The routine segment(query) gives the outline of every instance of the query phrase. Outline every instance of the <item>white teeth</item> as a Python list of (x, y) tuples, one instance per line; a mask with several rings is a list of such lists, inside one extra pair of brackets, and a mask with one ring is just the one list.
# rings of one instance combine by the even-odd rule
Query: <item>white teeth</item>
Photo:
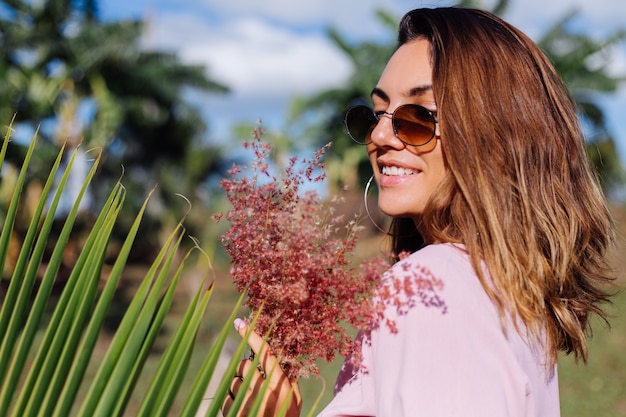
[(411, 175), (416, 173), (416, 171), (409, 169), (401, 167), (391, 166), (384, 166), (382, 169), (382, 173), (385, 175), (394, 176)]

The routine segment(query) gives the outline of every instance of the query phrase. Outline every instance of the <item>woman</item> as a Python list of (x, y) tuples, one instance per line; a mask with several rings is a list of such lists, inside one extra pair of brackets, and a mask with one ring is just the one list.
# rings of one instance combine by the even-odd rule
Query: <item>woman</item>
[[(610, 213), (588, 161), (573, 102), (559, 76), (543, 54), (523, 33), (490, 13), (468, 8), (415, 9), (404, 16), (399, 28), (399, 46), (388, 63), (372, 93), (373, 111), (360, 107), (351, 109), (346, 116), (347, 131), (355, 141), (365, 144), (379, 189), (379, 207), (392, 217), (393, 253), (408, 251), (412, 254), (391, 268), (387, 276), (424, 268), (444, 283), (440, 294), (445, 303), (445, 310), (417, 305), (402, 315), (391, 309), (386, 314), (397, 323), (397, 334), (383, 327), (374, 330), (362, 348), (364, 368), (353, 374), (346, 369), (340, 374), (335, 398), (320, 416), (559, 416), (559, 405), (556, 363), (559, 350), (586, 360), (586, 332), (590, 312), (605, 316), (600, 306), (609, 296), (601, 287), (613, 279), (605, 256), (613, 234)], [(287, 400), (291, 400), (289, 415), (298, 415), (300, 399), (297, 388), (278, 373), (272, 374), (272, 392), (265, 397), (266, 415), (271, 415)], [(260, 348), (262, 339), (253, 333), (249, 344), (262, 356), (262, 366), (269, 370), (277, 359)], [(249, 373), (251, 361), (243, 361), (238, 375)], [(238, 331), (244, 336), (248, 327), (237, 321)], [(231, 389), (236, 394), (239, 385), (236, 378)]]

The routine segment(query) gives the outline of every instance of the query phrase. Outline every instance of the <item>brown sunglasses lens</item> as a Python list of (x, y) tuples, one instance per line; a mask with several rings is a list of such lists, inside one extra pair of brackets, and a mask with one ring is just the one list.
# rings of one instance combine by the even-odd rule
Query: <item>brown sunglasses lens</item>
[[(411, 104), (398, 107), (394, 112), (392, 116), (392, 121), (395, 135), (406, 144), (416, 146), (420, 146), (426, 144), (434, 137), (436, 121), (431, 112), (422, 106)], [(356, 142), (362, 144), (367, 144), (371, 143), (371, 133), (378, 122), (379, 118), (372, 109), (366, 106), (356, 106), (349, 109), (346, 115), (344, 122), (349, 136)]]
[(420, 106), (414, 105), (404, 105), (396, 109), (393, 116), (393, 124), (396, 136), (409, 145), (420, 146), (426, 144), (435, 136), (435, 129), (436, 123), (434, 118), (428, 110)]
[(349, 109), (346, 115), (344, 122), (349, 136), (356, 142), (362, 144), (367, 144), (371, 142), (371, 133), (378, 121), (378, 119), (371, 108), (364, 106), (356, 106)]

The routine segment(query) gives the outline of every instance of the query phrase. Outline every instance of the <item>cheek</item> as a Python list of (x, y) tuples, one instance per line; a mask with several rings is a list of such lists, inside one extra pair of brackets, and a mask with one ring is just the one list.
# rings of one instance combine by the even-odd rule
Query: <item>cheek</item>
[(431, 155), (430, 153), (427, 163), (428, 168), (427, 173), (427, 185), (429, 192), (433, 192), (440, 184), (440, 183), (444, 181), (448, 174), (448, 172), (443, 156), (441, 152), (441, 148), (437, 148)]
[(445, 162), (443, 148), (440, 140), (437, 140), (437, 146), (433, 150), (425, 159), (429, 167), (431, 172), (435, 178), (443, 179), (446, 174), (447, 170), (446, 164)]
[(377, 147), (372, 143), (368, 143), (370, 144), (365, 145), (366, 151), (371, 160), (373, 157), (375, 160)]
[(437, 165), (435, 178), (437, 183), (441, 182), (446, 177), (447, 171), (445, 164), (444, 164), (442, 160), (441, 163)]
[(376, 148), (374, 145), (370, 144), (366, 146), (366, 148), (371, 165), (373, 169), (376, 174), (378, 173), (378, 169), (376, 161), (377, 155)]

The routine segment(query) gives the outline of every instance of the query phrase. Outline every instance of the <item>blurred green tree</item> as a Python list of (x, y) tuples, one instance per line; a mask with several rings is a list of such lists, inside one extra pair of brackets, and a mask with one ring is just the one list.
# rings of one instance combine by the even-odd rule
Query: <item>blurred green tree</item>
[(619, 76), (610, 75), (608, 68), (610, 61), (609, 49), (626, 38), (626, 30), (621, 29), (609, 34), (606, 38), (598, 39), (569, 30), (570, 24), (577, 15), (577, 11), (571, 11), (559, 20), (538, 40), (538, 44), (551, 60), (569, 87), (578, 107), (582, 122), (586, 129), (589, 156), (597, 169), (604, 191), (611, 192), (624, 183), (626, 176), (622, 162), (619, 158), (614, 139), (607, 126), (603, 110), (598, 103), (598, 95), (615, 92), (626, 79), (626, 74)]
[[(623, 164), (616, 152), (614, 139), (609, 132), (602, 108), (598, 104), (598, 95), (615, 92), (626, 77), (611, 75), (608, 69), (610, 48), (626, 38), (626, 30), (617, 30), (601, 40), (572, 31), (570, 23), (577, 14), (573, 10), (555, 23), (537, 42), (544, 50), (563, 77), (579, 107), (580, 115), (587, 132), (589, 154), (598, 171), (604, 189), (609, 193), (623, 184), (626, 178)], [(387, 42), (371, 42), (351, 43), (334, 28), (328, 29), (328, 36), (334, 43), (350, 60), (355, 70), (344, 87), (323, 91), (310, 97), (296, 99), (292, 105), (291, 120), (312, 119), (316, 121), (306, 131), (306, 136), (316, 138), (317, 146), (333, 140), (334, 144), (328, 165), (337, 168), (331, 172), (335, 180), (352, 185), (359, 181), (362, 185), (369, 176), (369, 164), (366, 153), (347, 139), (343, 124), (343, 116), (347, 108), (360, 102), (369, 102), (369, 96), (386, 62), (396, 48), (395, 35), (398, 19), (384, 10), (378, 10), (377, 18), (390, 34)], [(499, 0), (490, 10), (497, 14), (504, 15), (511, 2), (508, 0)], [(457, 3), (461, 6), (483, 7), (481, 0), (463, 0)]]
[[(196, 89), (212, 93), (227, 93), (228, 87), (208, 78), (204, 66), (183, 64), (174, 53), (150, 50), (141, 46), (144, 24), (138, 20), (106, 21), (99, 20), (97, 1), (47, 0), (35, 2), (19, 0), (2, 0), (0, 4), (0, 119), (8, 124), (15, 113), (17, 133), (24, 128), (28, 135), (39, 127), (39, 137), (49, 146), (51, 158), (61, 143), (67, 143), (69, 151), (81, 143), (84, 149), (97, 147), (105, 149), (100, 178), (92, 188), (92, 198), (99, 202), (104, 196), (98, 194), (110, 188), (124, 172), (131, 207), (138, 209), (150, 188), (159, 183), (156, 199), (163, 203), (146, 217), (147, 228), (157, 233), (164, 219), (176, 218), (189, 207), (179, 199), (174, 205), (175, 193), (183, 194), (195, 203), (200, 198), (202, 185), (211, 174), (221, 169), (224, 162), (220, 148), (203, 139), (206, 128), (202, 115), (184, 100), (186, 90)], [(17, 139), (9, 151), (8, 158), (23, 156), (24, 148)]]

